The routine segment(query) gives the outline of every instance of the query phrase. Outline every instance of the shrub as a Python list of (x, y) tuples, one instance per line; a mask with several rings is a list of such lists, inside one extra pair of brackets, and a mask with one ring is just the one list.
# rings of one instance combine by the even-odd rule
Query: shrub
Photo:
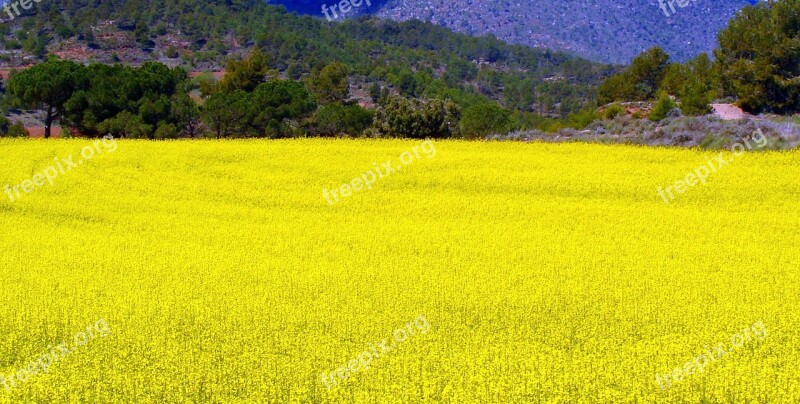
[(174, 124), (166, 124), (162, 121), (155, 132), (154, 137), (156, 139), (174, 139), (180, 137), (181, 132), (177, 128)]
[(178, 51), (175, 47), (171, 46), (165, 51), (165, 56), (168, 58), (178, 58), (180, 55)]
[(567, 125), (571, 128), (578, 129), (582, 129), (586, 127), (595, 121), (599, 119), (599, 115), (596, 110), (592, 109), (588, 109), (578, 112), (570, 114), (567, 118)]
[(510, 123), (510, 115), (509, 111), (493, 103), (484, 103), (472, 106), (464, 110), (463, 115), (459, 124), (460, 131), (462, 136), (469, 138), (479, 137), (488, 135), (492, 133), (503, 133), (508, 132)]
[(22, 138), (29, 137), (30, 135), (23, 125), (19, 123), (15, 123), (9, 126), (5, 136), (15, 138)]
[(625, 113), (625, 108), (618, 104), (614, 103), (607, 107), (603, 112), (603, 118), (607, 120), (612, 120), (617, 117)]
[(437, 99), (430, 100), (410, 99), (395, 96), (388, 99), (384, 106), (378, 109), (375, 121), (375, 128), (382, 136), (408, 138), (445, 138), (457, 135), (457, 127), (461, 113), (459, 108), (454, 102)]
[(348, 97), (350, 91), (348, 79), (348, 69), (346, 65), (337, 62), (326, 66), (321, 70), (312, 72), (311, 76), (308, 80), (309, 87), (316, 97), (320, 104), (326, 104), (345, 101)]
[(709, 95), (696, 91), (689, 90), (681, 99), (681, 111), (688, 115), (696, 116), (705, 115), (711, 111), (710, 102), (711, 101)]
[(661, 121), (666, 118), (669, 113), (677, 107), (676, 103), (672, 99), (671, 97), (665, 94), (662, 94), (654, 106), (649, 116), (649, 120), (656, 122)]
[(321, 136), (334, 136), (342, 134), (355, 136), (359, 136), (373, 123), (373, 113), (357, 105), (343, 105), (339, 103), (332, 103), (334, 104), (323, 105), (316, 113), (313, 126), (309, 131), (311, 134)]

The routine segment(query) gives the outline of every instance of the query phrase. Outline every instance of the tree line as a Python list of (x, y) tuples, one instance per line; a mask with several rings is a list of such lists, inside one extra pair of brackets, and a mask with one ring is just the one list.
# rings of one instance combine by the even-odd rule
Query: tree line
[[(269, 5), (261, 0), (231, 0), (220, 3), (197, 0), (53, 0), (41, 3), (13, 22), (0, 25), (3, 40), (0, 47), (7, 50), (23, 50), (45, 61), (48, 45), (70, 41), (110, 55), (103, 63), (140, 62), (120, 59), (106, 29), (130, 38), (153, 60), (164, 58), (178, 59), (187, 71), (212, 69), (225, 66), (250, 50), (257, 49), (268, 55), (268, 64), (284, 78), (303, 82), (332, 63), (344, 65), (350, 78), (369, 85), (374, 100), (379, 100), (381, 89), (390, 88), (394, 94), (428, 104), (427, 100), (450, 100), (463, 110), (465, 119), (486, 110), (502, 111), (489, 130), (526, 129), (576, 125), (575, 117), (592, 106), (596, 88), (602, 79), (617, 71), (616, 67), (591, 62), (562, 53), (507, 44), (491, 36), (477, 38), (455, 33), (437, 25), (417, 21), (397, 22), (362, 17), (335, 23), (289, 13), (284, 8)], [(354, 119), (365, 114), (349, 105), (324, 107), (320, 115), (344, 114)], [(159, 39), (170, 35), (188, 43), (187, 48), (159, 46)], [(273, 122), (266, 125), (270, 133), (286, 133), (287, 127), (279, 127)], [(158, 122), (151, 119), (142, 123), (155, 129)], [(316, 127), (329, 131), (324, 124)]]
[[(598, 101), (601, 105), (617, 101), (640, 101), (657, 100), (656, 106), (659, 110), (659, 117), (663, 116), (663, 110), (679, 105), (682, 112), (689, 115), (701, 115), (709, 112), (711, 102), (718, 99), (732, 99), (747, 112), (756, 113), (766, 112), (780, 114), (792, 114), (800, 111), (800, 2), (793, 0), (780, 0), (772, 2), (763, 2), (743, 8), (718, 35), (719, 47), (713, 51), (714, 61), (705, 53), (685, 63), (670, 63), (670, 57), (660, 48), (653, 48), (639, 55), (624, 71), (605, 80), (598, 89)], [(673, 104), (673, 97), (679, 104)]]
[[(267, 55), (255, 49), (246, 59), (230, 59), (226, 67), (226, 74), (218, 81), (202, 76), (193, 80), (183, 68), (171, 68), (156, 62), (147, 62), (138, 67), (116, 64), (82, 64), (55, 58), (12, 74), (5, 88), (4, 103), (10, 107), (42, 112), (46, 137), (50, 137), (53, 125), (57, 123), (76, 135), (94, 137), (110, 134), (120, 138), (160, 139), (206, 137), (222, 138), (241, 137), (356, 136), (417, 138), (477, 137), (510, 129), (510, 112), (494, 102), (486, 101), (463, 108), (456, 102), (446, 97), (412, 97), (400, 89), (377, 85), (370, 89), (370, 96), (378, 107), (372, 110), (363, 107), (351, 99), (350, 74), (346, 64), (334, 62), (314, 70), (303, 80), (281, 79), (281, 73), (269, 64)], [(19, 127), (0, 122), (0, 132), (8, 136), (22, 134)]]

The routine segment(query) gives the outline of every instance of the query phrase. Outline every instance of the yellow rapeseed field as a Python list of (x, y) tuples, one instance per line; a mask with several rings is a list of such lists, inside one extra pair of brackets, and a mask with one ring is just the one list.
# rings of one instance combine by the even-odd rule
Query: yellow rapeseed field
[[(236, 403), (363, 402), (539, 403), (674, 402), (799, 402), (800, 394), (800, 156), (797, 152), (747, 153), (666, 204), (657, 191), (685, 177), (719, 153), (693, 150), (575, 144), (326, 140), (150, 142), (105, 139), (102, 143), (83, 140), (0, 140), (0, 402)], [(380, 167), (390, 161), (392, 172)]]

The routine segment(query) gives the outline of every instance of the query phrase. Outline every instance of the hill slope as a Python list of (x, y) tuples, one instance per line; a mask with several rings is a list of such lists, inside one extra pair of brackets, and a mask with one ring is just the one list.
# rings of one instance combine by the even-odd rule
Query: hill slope
[(431, 24), (416, 22), (396, 22), (362, 18), (338, 24), (293, 14), (259, 0), (233, 0), (223, 3), (211, 3), (200, 0), (53, 0), (29, 11), (9, 24), (0, 24), (4, 39), (0, 44), (0, 64), (13, 67), (33, 63), (53, 52), (62, 58), (80, 61), (140, 63), (155, 60), (196, 70), (220, 69), (229, 58), (240, 56), (256, 46), (269, 55), (269, 64), (287, 77), (299, 79), (333, 61), (344, 62), (362, 91), (370, 83), (388, 84), (407, 95), (458, 99), (462, 105), (473, 104), (487, 97), (515, 110), (562, 116), (578, 110), (593, 97), (595, 86), (615, 69), (562, 53), (509, 45), (493, 38), (474, 38)]
[[(739, 9), (749, 4), (748, 0), (705, 0), (701, 2), (691, 2), (683, 10), (676, 6), (678, 12), (667, 18), (655, 0), (565, 0), (561, 1), (539, 0), (516, 2), (505, 0), (469, 0), (463, 3), (444, 0), (387, 0), (372, 3), (371, 7), (363, 6), (357, 10), (393, 20), (417, 19), (445, 26), (456, 31), (472, 35), (492, 34), (507, 42), (568, 51), (598, 61), (618, 63), (626, 63), (643, 50), (658, 44), (677, 60), (685, 61), (699, 53), (711, 50), (716, 45), (716, 34)], [(275, 0), (289, 9), (321, 16), (321, 6), (325, 1)]]

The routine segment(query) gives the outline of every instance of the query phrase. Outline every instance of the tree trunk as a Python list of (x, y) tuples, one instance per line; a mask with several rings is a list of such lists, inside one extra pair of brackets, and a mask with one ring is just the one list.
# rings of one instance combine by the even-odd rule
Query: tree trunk
[(52, 106), (48, 106), (47, 113), (45, 121), (45, 130), (44, 137), (45, 139), (49, 139), (51, 135), (51, 128), (53, 120), (53, 108)]

